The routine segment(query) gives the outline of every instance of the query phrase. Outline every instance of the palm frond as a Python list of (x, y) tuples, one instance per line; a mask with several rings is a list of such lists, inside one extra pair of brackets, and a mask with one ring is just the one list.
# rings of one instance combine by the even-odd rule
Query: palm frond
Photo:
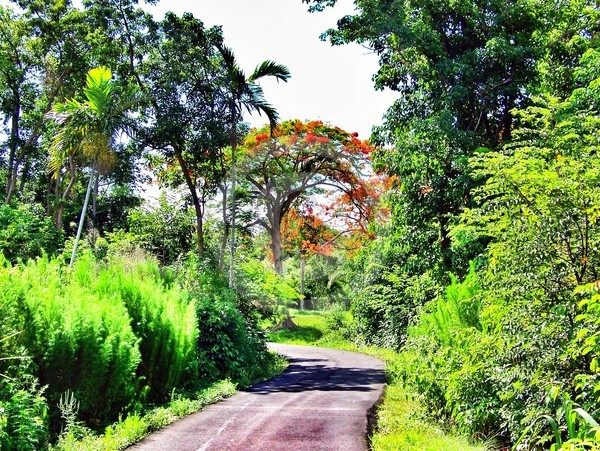
[(266, 101), (263, 90), (259, 85), (252, 83), (247, 86), (247, 96), (241, 100), (246, 109), (250, 112), (256, 111), (261, 115), (264, 113), (268, 118), (272, 133), (276, 127), (279, 117), (278, 113), (274, 107)]
[(227, 74), (228, 82), (233, 87), (232, 91), (237, 92), (242, 90), (247, 81), (244, 73), (237, 63), (233, 50), (223, 45), (219, 45), (218, 48), (223, 58), (223, 60)]
[(109, 68), (103, 67), (99, 67), (90, 70), (87, 75), (87, 83), (84, 89), (84, 93), (87, 99), (87, 103), (92, 110), (100, 114), (107, 109), (109, 104), (114, 87), (112, 80), (112, 74)]
[(273, 61), (267, 60), (256, 67), (254, 71), (247, 81), (254, 82), (259, 79), (265, 77), (275, 77), (279, 81), (287, 82), (291, 75), (291, 74), (287, 66), (279, 64)]

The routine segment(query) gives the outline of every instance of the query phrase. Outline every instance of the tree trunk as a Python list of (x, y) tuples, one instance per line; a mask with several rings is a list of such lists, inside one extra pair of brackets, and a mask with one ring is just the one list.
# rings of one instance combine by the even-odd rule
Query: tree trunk
[(75, 240), (69, 265), (70, 268), (72, 268), (74, 263), (78, 245), (81, 235), (85, 220), (86, 212), (87, 210), (95, 176), (95, 172), (92, 166), (92, 173), (91, 173), (87, 188), (83, 207), (81, 213), (77, 232)]
[(229, 287), (233, 289), (234, 283), (234, 268), (235, 246), (235, 237), (236, 215), (236, 204), (235, 193), (236, 189), (235, 156), (237, 145), (237, 135), (235, 131), (236, 126), (234, 123), (232, 134), (231, 145), (232, 149), (231, 166), (231, 184), (232, 188), (231, 197), (231, 216), (230, 239), (230, 250), (229, 273)]
[(288, 330), (292, 330), (297, 328), (298, 327), (293, 321), (290, 315), (289, 310), (290, 309), (286, 309), (286, 316), (282, 323), (281, 322), (280, 328)]
[(31, 169), (31, 166), (30, 159), (26, 159), (21, 178), (17, 195), (19, 198), (22, 197), (24, 191), (25, 185), (29, 178), (29, 173)]
[(300, 292), (301, 296), (300, 303), (300, 310), (304, 310), (305, 308), (305, 297), (304, 293), (305, 287), (305, 272), (306, 258), (303, 252), (301, 250), (300, 253), (300, 258), (299, 256), (300, 264)]
[[(70, 180), (68, 185), (60, 198), (57, 211), (56, 222), (56, 226), (57, 230), (61, 230), (63, 226), (63, 219), (64, 205), (71, 191), (75, 185), (77, 180), (76, 172), (74, 163), (72, 158), (70, 158), (69, 163), (69, 168)], [(57, 179), (57, 198), (60, 196), (58, 196), (60, 181), (60, 174)]]
[(274, 262), (274, 266), (275, 270), (278, 275), (282, 276), (284, 275), (283, 256), (281, 237), (281, 231), (279, 226), (275, 223), (271, 229), (271, 248), (273, 255)]
[(5, 204), (9, 204), (10, 202), (15, 188), (18, 171), (18, 165), (16, 161), (17, 154), (17, 150), (19, 146), (19, 129), (20, 107), (20, 96), (18, 90), (13, 90), (13, 94), (15, 97), (15, 103), (12, 114), (11, 127), (11, 131), (9, 141), (9, 145), (10, 149), (7, 176), (7, 192), (5, 200)]
[(225, 182), (220, 189), (221, 189), (223, 197), (222, 204), (223, 230), (219, 255), (219, 262), (218, 266), (220, 271), (222, 272), (224, 268), (225, 256), (228, 241), (229, 233), (229, 224), (227, 220), (227, 186)]
[(452, 270), (451, 240), (449, 235), (448, 226), (448, 219), (444, 216), (439, 217), (440, 227), (440, 242), (442, 262), (442, 266), (444, 270)]
[(203, 223), (203, 210), (201, 205), (195, 203), (194, 206), (196, 214), (196, 218), (197, 224), (196, 222), (197, 236), (197, 252), (200, 257), (202, 257), (204, 253), (204, 246)]
[(92, 198), (92, 222), (96, 227), (97, 205), (97, 200), (99, 189), (100, 174), (98, 172), (95, 177), (95, 179)]
[(196, 215), (197, 227), (197, 252), (199, 257), (203, 257), (204, 249), (203, 224), (203, 211), (201, 203), (196, 190), (196, 186), (194, 180), (192, 180), (187, 164), (184, 159), (180, 149), (175, 149), (175, 156), (179, 164), (191, 195)]

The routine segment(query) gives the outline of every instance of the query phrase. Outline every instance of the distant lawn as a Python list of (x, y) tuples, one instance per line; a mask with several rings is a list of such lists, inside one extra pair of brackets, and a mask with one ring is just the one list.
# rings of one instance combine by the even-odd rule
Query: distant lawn
[(315, 345), (323, 336), (327, 329), (327, 317), (326, 313), (314, 311), (290, 309), (290, 313), (294, 322), (299, 328), (292, 330), (281, 330), (267, 333), (267, 339), (272, 342), (305, 345)]

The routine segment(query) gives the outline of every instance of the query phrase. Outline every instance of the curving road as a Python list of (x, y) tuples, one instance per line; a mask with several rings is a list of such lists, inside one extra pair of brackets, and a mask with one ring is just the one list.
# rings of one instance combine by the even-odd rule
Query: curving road
[(383, 363), (380, 359), (356, 353), (322, 348), (274, 344), (269, 344), (271, 349), (289, 358), (291, 364), (281, 375), (237, 394), (226, 400), (210, 406), (200, 412), (190, 415), (151, 435), (130, 449), (139, 450), (197, 451), (204, 450), (367, 450), (367, 412), (381, 396), (385, 380)]

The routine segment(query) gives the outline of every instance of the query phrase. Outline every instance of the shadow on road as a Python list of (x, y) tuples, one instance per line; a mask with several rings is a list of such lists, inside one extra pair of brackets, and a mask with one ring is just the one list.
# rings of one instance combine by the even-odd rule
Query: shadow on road
[(324, 364), (318, 364), (318, 362), (327, 362), (327, 359), (306, 359), (290, 359), (290, 366), (279, 376), (250, 388), (245, 391), (258, 394), (265, 394), (281, 392), (324, 391), (351, 391), (366, 392), (376, 390), (371, 384), (385, 384), (385, 373), (383, 369), (347, 368), (333, 368)]

